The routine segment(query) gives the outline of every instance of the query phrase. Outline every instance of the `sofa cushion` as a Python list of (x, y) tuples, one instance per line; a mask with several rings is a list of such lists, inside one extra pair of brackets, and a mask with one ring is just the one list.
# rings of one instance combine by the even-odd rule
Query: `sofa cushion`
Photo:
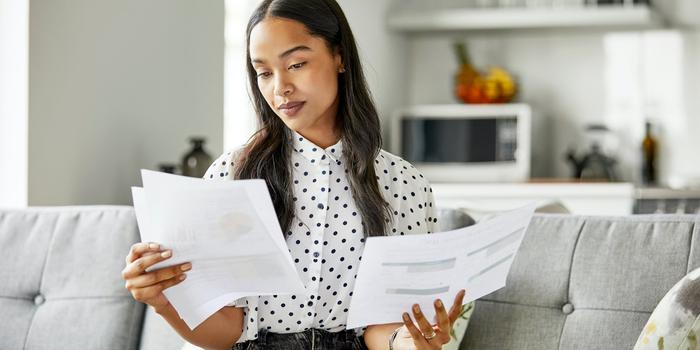
[(602, 349), (631, 349), (651, 312), (667, 290), (689, 271), (700, 264), (700, 235), (698, 229), (700, 217), (689, 215), (655, 215), (620, 217), (589, 217), (562, 215), (536, 214), (531, 223), (509, 273), (506, 287), (478, 300), (461, 349)]
[(632, 311), (651, 312), (669, 289), (687, 273), (694, 221), (679, 221), (671, 218), (654, 220), (649, 216), (635, 220), (588, 220), (583, 228), (572, 263), (570, 300), (581, 308), (600, 309), (612, 309)]
[(37, 207), (16, 210), (6, 209), (0, 210), (0, 256), (4, 257), (0, 272), (0, 348), (15, 349), (137, 349), (144, 305), (133, 301), (120, 276), (130, 246), (139, 239), (133, 208), (126, 206), (80, 206), (74, 207)]

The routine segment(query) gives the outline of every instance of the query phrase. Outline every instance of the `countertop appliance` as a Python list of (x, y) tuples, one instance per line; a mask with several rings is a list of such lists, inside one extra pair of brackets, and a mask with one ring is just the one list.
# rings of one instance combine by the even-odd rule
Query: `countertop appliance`
[(418, 105), (399, 110), (394, 113), (391, 129), (392, 152), (412, 163), (433, 182), (520, 182), (527, 181), (530, 175), (531, 129), (531, 107), (526, 104), (499, 104), (465, 105), (456, 104), (452, 105)]

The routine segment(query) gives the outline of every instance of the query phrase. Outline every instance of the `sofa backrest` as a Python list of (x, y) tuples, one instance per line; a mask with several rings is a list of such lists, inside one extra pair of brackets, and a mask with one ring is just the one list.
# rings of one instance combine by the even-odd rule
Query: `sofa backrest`
[(535, 349), (539, 350), (568, 349), (632, 349), (652, 311), (668, 290), (688, 272), (700, 266), (700, 216), (684, 215), (668, 215), (616, 217), (591, 217), (537, 214), (533, 219), (510, 271), (506, 287), (478, 300), (460, 349), (498, 350), (507, 349)]
[(131, 298), (120, 276), (130, 246), (139, 239), (133, 208), (128, 206), (78, 206), (74, 207), (34, 207), (26, 209), (0, 209), (0, 329), (0, 349), (137, 349), (144, 307)]
[[(670, 216), (590, 217), (536, 214), (513, 264), (505, 288), (478, 300), (461, 349), (631, 349), (655, 306), (668, 290), (689, 271), (700, 266), (700, 216)], [(0, 311), (0, 348), (19, 349), (69, 348), (84, 349), (176, 349), (184, 342), (156, 314), (148, 314), (143, 325), (144, 305), (134, 301), (128, 293), (120, 276), (129, 247), (139, 239), (133, 208), (129, 206), (82, 206), (78, 207), (36, 207), (25, 209), (0, 209)], [(462, 227), (470, 223), (470, 218), (448, 210), (440, 210), (441, 229)]]

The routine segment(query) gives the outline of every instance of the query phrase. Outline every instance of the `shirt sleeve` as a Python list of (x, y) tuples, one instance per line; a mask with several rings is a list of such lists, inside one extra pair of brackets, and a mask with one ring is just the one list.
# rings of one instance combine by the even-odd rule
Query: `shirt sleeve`
[(438, 220), (438, 213), (434, 197), (433, 191), (427, 179), (425, 185), (428, 190), (426, 198), (427, 206), (424, 214), (426, 223), (428, 229), (427, 233), (431, 233), (440, 232)]
[(225, 152), (219, 156), (212, 162), (205, 173), (202, 178), (206, 180), (234, 180), (233, 159), (234, 151), (229, 151)]
[(428, 180), (418, 169), (408, 162), (398, 157), (396, 168), (401, 170), (398, 174), (394, 174), (391, 180), (392, 184), (399, 184), (390, 186), (389, 201), (394, 211), (393, 226), (388, 235), (398, 235), (421, 234), (439, 232), (438, 214), (432, 189)]
[(228, 304), (225, 306), (232, 306), (242, 308), (244, 312), (243, 321), (243, 328), (241, 336), (236, 343), (241, 343), (250, 340), (257, 339), (258, 335), (258, 306), (259, 296), (250, 296), (248, 297), (239, 298)]

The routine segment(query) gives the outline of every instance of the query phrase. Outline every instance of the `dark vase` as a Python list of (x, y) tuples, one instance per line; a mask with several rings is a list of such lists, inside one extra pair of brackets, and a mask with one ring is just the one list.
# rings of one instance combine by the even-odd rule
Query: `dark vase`
[(172, 174), (176, 174), (177, 169), (177, 165), (176, 164), (168, 163), (161, 163), (157, 165), (160, 172), (168, 173)]
[(182, 159), (182, 163), (181, 168), (183, 176), (197, 177), (202, 178), (206, 171), (213, 161), (211, 156), (203, 149), (206, 139), (202, 137), (191, 137), (189, 140), (192, 145), (192, 149), (187, 153), (186, 153)]

